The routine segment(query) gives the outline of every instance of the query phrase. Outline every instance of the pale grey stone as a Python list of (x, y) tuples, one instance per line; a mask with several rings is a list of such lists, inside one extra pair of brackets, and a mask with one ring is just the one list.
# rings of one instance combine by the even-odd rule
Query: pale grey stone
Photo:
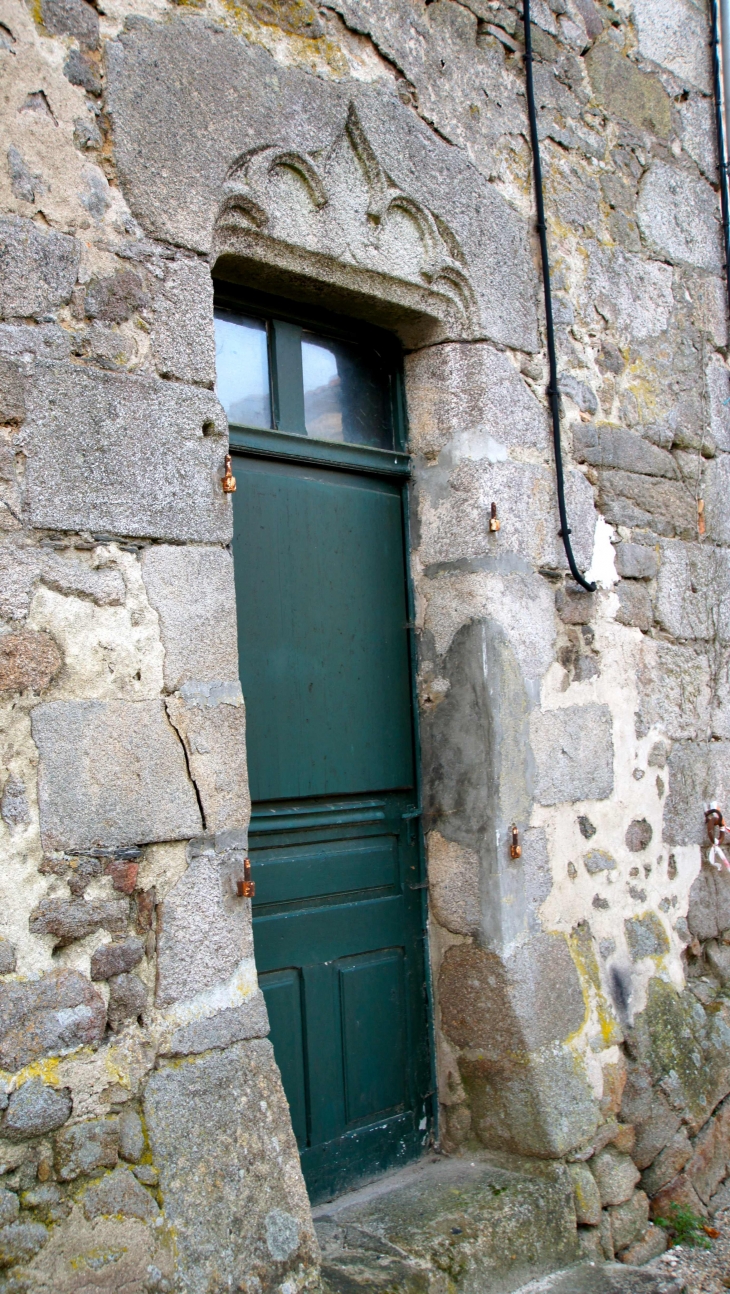
[(7, 160), (13, 194), (17, 199), (31, 203), (35, 201), (36, 189), (41, 194), (45, 188), (40, 180), (40, 176), (32, 174), (18, 150), (12, 144), (7, 151)]
[(119, 1120), (119, 1129), (120, 1139), (119, 1152), (122, 1158), (133, 1163), (138, 1163), (144, 1154), (145, 1144), (144, 1134), (141, 1120), (137, 1112), (131, 1109), (125, 1109), (122, 1113)]
[[(269, 1041), (251, 1040), (180, 1063), (163, 1064), (150, 1075), (145, 1092), (145, 1119), (169, 1225), (174, 1228), (181, 1281), (188, 1294), (206, 1294), (213, 1280), (238, 1281), (244, 1271), (269, 1270), (272, 1259), (265, 1220), (277, 1209), (296, 1221), (299, 1228), (299, 1246), (277, 1264), (277, 1281), (285, 1282), (289, 1271), (299, 1279), (309, 1271), (316, 1277), (318, 1252), (288, 1109)], [(216, 1210), (209, 1209), (211, 1190), (215, 1193)], [(245, 1216), (245, 1227), (233, 1222)]]
[(547, 448), (549, 431), (545, 412), (521, 375), (505, 354), (486, 344), (431, 346), (408, 356), (405, 361), (409, 396), (409, 445), (414, 453), (440, 453), (440, 464), (451, 467), (462, 459), (494, 461), (506, 457), (507, 448)]
[(87, 1120), (70, 1125), (57, 1134), (55, 1141), (55, 1167), (61, 1181), (69, 1181), (90, 1173), (99, 1168), (114, 1168), (118, 1160), (119, 1134), (118, 1119), (112, 1118)]
[(630, 1156), (622, 1153), (612, 1146), (608, 1146), (593, 1157), (588, 1163), (598, 1185), (602, 1206), (623, 1204), (630, 1198), (640, 1175)]
[(3, 981), (0, 985), (0, 1067), (14, 1072), (46, 1055), (58, 1055), (84, 1045), (92, 1045), (103, 1036), (106, 1023), (106, 1008), (102, 997), (86, 978), (75, 971), (60, 970), (50, 972), (38, 980), (20, 981)]
[(19, 1211), (19, 1203), (17, 1195), (10, 1191), (0, 1188), (0, 1226), (5, 1226), (13, 1222), (17, 1219)]
[(647, 1195), (642, 1191), (635, 1191), (629, 1200), (624, 1203), (610, 1208), (612, 1236), (615, 1252), (619, 1254), (644, 1234), (647, 1228), (649, 1219), (649, 1201)]
[[(226, 174), (236, 160), (270, 146), (318, 156), (326, 171), (327, 203), (317, 207), (301, 199), (270, 202), (272, 240), (257, 244), (255, 260), (277, 262), (274, 245), (287, 248), (287, 266), (305, 267), (310, 250), (317, 250), (316, 277), (380, 300), (380, 317), (406, 330), (401, 302), (418, 299), (429, 309), (425, 280), (409, 279), (411, 262), (389, 237), (387, 220), (383, 238), (357, 261), (350, 248), (367, 245), (367, 183), (344, 126), (353, 103), (359, 124), (358, 148), (376, 163), (368, 167), (371, 185), (379, 175), (450, 228), (474, 296), (473, 313), (479, 335), (525, 350), (536, 350), (535, 271), (529, 255), (526, 222), (481, 175), (462, 152), (438, 139), (395, 95), (379, 85), (326, 80), (275, 62), (266, 52), (196, 18), (185, 17), (166, 24), (138, 24), (107, 47), (107, 84), (120, 182), (131, 209), (149, 233), (175, 245), (208, 254)], [(463, 335), (464, 308), (452, 296), (451, 313)], [(206, 149), (200, 151), (200, 120), (208, 122)], [(233, 183), (244, 179), (245, 162)], [(377, 290), (370, 269), (379, 272)]]
[(164, 268), (165, 278), (155, 295), (152, 342), (156, 368), (161, 375), (210, 386), (215, 382), (215, 342), (213, 312), (213, 285), (209, 265), (201, 260), (178, 257), (175, 261), (166, 263)]
[(34, 587), (38, 580), (40, 572), (40, 566), (37, 549), (10, 541), (0, 544), (0, 616), (11, 621), (24, 619), (28, 613)]
[(613, 790), (613, 742), (611, 713), (608, 706), (591, 703), (583, 706), (572, 706), (544, 712), (534, 712), (531, 718), (531, 743), (536, 763), (536, 794), (539, 802), (545, 805), (582, 800), (609, 798)]
[(99, 39), (99, 20), (96, 11), (86, 0), (40, 0), (40, 15), (47, 30), (54, 35), (68, 35), (77, 38), (84, 47), (93, 49), (97, 47)]
[(670, 453), (652, 444), (636, 433), (606, 424), (578, 423), (573, 426), (573, 449), (576, 460), (593, 466), (615, 468), (652, 476), (660, 476), (676, 479), (678, 474), (675, 462)]
[(585, 64), (595, 96), (610, 115), (642, 132), (649, 130), (661, 139), (667, 139), (671, 128), (671, 101), (659, 78), (639, 69), (634, 61), (621, 54), (609, 40), (597, 43), (587, 54)]
[(653, 615), (651, 597), (648, 590), (644, 585), (634, 582), (628, 582), (620, 581), (616, 589), (619, 601), (619, 606), (616, 616), (617, 623), (636, 627), (644, 631), (650, 630), (653, 620)]
[(0, 800), (0, 814), (8, 827), (24, 826), (30, 822), (30, 812), (24, 782), (19, 778), (10, 773), (5, 783)]
[(119, 1216), (139, 1219), (143, 1221), (153, 1221), (160, 1215), (159, 1207), (153, 1197), (137, 1180), (128, 1167), (118, 1166), (86, 1191), (82, 1198), (83, 1209), (86, 1216), (90, 1220), (100, 1216)]
[(660, 335), (666, 331), (673, 306), (671, 267), (628, 253), (617, 247), (608, 249), (591, 242), (584, 290), (581, 301), (583, 311), (588, 318), (592, 309), (611, 324), (622, 341), (639, 341)]
[(618, 469), (598, 471), (599, 507), (607, 521), (613, 524), (646, 529), (658, 535), (693, 540), (697, 533), (697, 511), (696, 500), (685, 482), (653, 477)]
[(38, 1223), (24, 1222), (17, 1222), (0, 1228), (0, 1269), (13, 1266), (16, 1264), (29, 1262), (49, 1240), (49, 1233), (45, 1227)]
[(47, 1085), (39, 1078), (30, 1078), (12, 1094), (0, 1128), (0, 1135), (12, 1141), (42, 1136), (62, 1126), (70, 1116), (72, 1107), (70, 1093), (65, 1089), (57, 1090)]
[(102, 847), (121, 847), (154, 841), (186, 839), (199, 834), (202, 826), (194, 788), (188, 776), (183, 748), (166, 717), (162, 701), (127, 702), (119, 701), (61, 701), (41, 704), (32, 711), (32, 733), (40, 752), (39, 799), (42, 837), (45, 848), (71, 851)]
[[(730, 380), (730, 375), (728, 370), (718, 357), (714, 357), (706, 368), (707, 391), (709, 396), (710, 434), (717, 447), (725, 451), (730, 451)], [(727, 292), (723, 291), (723, 306), (727, 298)]]
[(596, 1180), (587, 1165), (582, 1163), (568, 1164), (568, 1171), (572, 1181), (577, 1220), (579, 1224), (595, 1226), (600, 1222), (601, 1201)]
[(475, 852), (443, 839), (439, 834), (431, 833), (428, 839), (428, 865), (429, 903), (434, 919), (442, 926), (455, 933), (465, 935), (477, 935), (481, 928), (480, 878), (480, 860)]
[(716, 876), (709, 865), (703, 865), (692, 885), (689, 896), (689, 904), (687, 918), (689, 929), (694, 936), (702, 941), (715, 939), (720, 932), (717, 916)]
[(235, 594), (232, 553), (220, 547), (153, 545), (145, 550), (142, 560), (142, 574), (150, 601), (160, 618), (160, 632), (165, 653), (164, 668), (165, 683), (171, 691), (192, 680), (207, 682), (238, 679), (238, 661)]
[(730, 744), (726, 742), (683, 741), (674, 743), (668, 764), (669, 778), (669, 792), (664, 805), (663, 838), (667, 844), (708, 844), (703, 805), (711, 800), (725, 805), (730, 798)]
[(636, 1130), (636, 1142), (631, 1156), (639, 1169), (645, 1169), (655, 1160), (657, 1156), (672, 1139), (680, 1127), (681, 1119), (670, 1107), (662, 1092), (658, 1089), (654, 1089), (651, 1098), (651, 1111), (648, 1119), (639, 1124)]
[(71, 340), (69, 332), (65, 329), (55, 325), (40, 325), (8, 324), (2, 323), (0, 327), (0, 354), (6, 357), (25, 358), (36, 358), (50, 360), (64, 360), (70, 356)]
[[(0, 420), (5, 424), (19, 424), (23, 422), (26, 410), (26, 398), (29, 384), (27, 366), (21, 361), (4, 359), (0, 360)], [(3, 457), (2, 476), (9, 484), (15, 481), (14, 457), (6, 447)]]
[(221, 489), (227, 425), (223, 411), (212, 393), (180, 384), (105, 372), (86, 367), (37, 363), (27, 421), (20, 438), (28, 459), (25, 486), (25, 509), (30, 525), (72, 531), (87, 530), (166, 539), (227, 542), (231, 533), (230, 501)]
[(619, 575), (624, 578), (645, 579), (653, 578), (656, 574), (658, 569), (658, 557), (655, 549), (646, 545), (624, 541), (616, 546), (615, 552), (616, 568)]
[(681, 123), (681, 140), (684, 149), (695, 162), (708, 180), (714, 184), (717, 178), (717, 152), (715, 134), (714, 106), (711, 99), (699, 94), (691, 94), (685, 101), (680, 100), (677, 105)]
[(705, 953), (710, 968), (723, 985), (727, 986), (730, 982), (730, 947), (711, 939), (705, 947)]
[(680, 1128), (670, 1141), (641, 1176), (642, 1185), (649, 1194), (653, 1196), (664, 1186), (671, 1182), (691, 1158), (693, 1149), (685, 1128)]
[(646, 957), (661, 956), (669, 952), (669, 940), (664, 926), (659, 917), (653, 912), (647, 912), (640, 917), (625, 919), (624, 926), (627, 944), (632, 959), (636, 961)]
[(30, 318), (43, 316), (69, 301), (77, 276), (82, 245), (74, 238), (49, 230), (42, 229), (31, 221), (20, 217), (7, 216), (0, 219), (0, 315), (6, 318)]
[(235, 895), (235, 868), (242, 875), (243, 856), (234, 855), (233, 859), (210, 852), (192, 858), (185, 873), (164, 898), (159, 909), (156, 1005), (162, 1008), (192, 997), (229, 979), (243, 958), (253, 955), (249, 904)]
[(633, 15), (638, 35), (638, 47), (641, 55), (671, 72), (682, 85), (698, 89), (707, 94), (711, 92), (710, 53), (705, 16), (702, 9), (687, 0), (664, 0), (659, 8), (649, 0), (633, 0)]
[(258, 989), (253, 995), (239, 1006), (222, 1010), (206, 1019), (200, 1019), (179, 1028), (174, 1032), (168, 1046), (162, 1048), (163, 1053), (173, 1056), (182, 1056), (196, 1054), (215, 1049), (223, 1049), (245, 1039), (266, 1037), (269, 1032), (269, 1022), (263, 995)]
[(643, 235), (651, 248), (674, 263), (695, 265), (700, 268), (718, 271), (722, 263), (719, 221), (719, 204), (716, 194), (706, 182), (662, 161), (655, 161), (641, 182), (637, 211), (637, 219)]
[(48, 554), (42, 555), (41, 577), (43, 583), (56, 591), (64, 594), (88, 598), (99, 606), (116, 606), (123, 605), (126, 595), (126, 587), (121, 571), (114, 566), (91, 568), (71, 558)]
[(594, 849), (585, 854), (583, 858), (583, 863), (587, 871), (592, 875), (600, 874), (603, 871), (613, 870), (617, 866), (615, 858), (604, 850)]
[(559, 381), (560, 394), (569, 397), (580, 411), (594, 415), (598, 409), (598, 402), (594, 391), (587, 384), (571, 374), (561, 374)]
[(682, 639), (708, 639), (719, 635), (721, 642), (730, 639), (730, 612), (727, 605), (730, 586), (730, 555), (726, 550), (664, 539), (660, 544), (661, 560), (658, 578), (655, 613), (660, 626), (674, 637)]
[(702, 492), (705, 500), (705, 510), (706, 532), (708, 539), (718, 544), (730, 545), (730, 518), (728, 514), (727, 501), (730, 490), (730, 456), (722, 454), (706, 465)]
[[(661, 725), (669, 738), (675, 740), (694, 738), (705, 734), (709, 723), (710, 686), (708, 658), (692, 646), (677, 645), (657, 639), (650, 655), (641, 658), (636, 676), (639, 696), (638, 731), (648, 732), (652, 725)], [(664, 768), (669, 748), (663, 742), (655, 752), (653, 747), (648, 762), (653, 767)]]

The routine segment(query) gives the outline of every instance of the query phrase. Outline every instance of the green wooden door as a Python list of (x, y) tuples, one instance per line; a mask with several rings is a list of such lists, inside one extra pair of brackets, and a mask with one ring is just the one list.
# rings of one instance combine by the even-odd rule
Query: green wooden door
[[(326, 1198), (422, 1152), (430, 1133), (429, 1066), (424, 957), (423, 894), (415, 756), (404, 508), (405, 455), (368, 444), (361, 428), (359, 445), (306, 438), (306, 428), (295, 427), (296, 432), (231, 428), (234, 476), (234, 554), (241, 681), (247, 709), (247, 746), (253, 808), (249, 852), (256, 889), (253, 911), (257, 967), (306, 1179), (312, 1200)], [(272, 413), (297, 399), (282, 386), (281, 366), (273, 375)]]

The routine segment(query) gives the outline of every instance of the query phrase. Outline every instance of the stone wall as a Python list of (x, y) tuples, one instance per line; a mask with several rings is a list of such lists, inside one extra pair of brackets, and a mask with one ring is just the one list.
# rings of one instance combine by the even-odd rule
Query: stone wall
[[(1, 0), (0, 53), (5, 69), (0, 229), (2, 866), (0, 870), (0, 1262), (6, 1291), (76, 1290), (81, 1268), (89, 1289), (301, 1290), (317, 1283), (316, 1244), (256, 979), (247, 901), (235, 898), (248, 827), (243, 704), (237, 677), (229, 504), (220, 489), (227, 425), (213, 393), (212, 271), (387, 325), (403, 339), (414, 478), (412, 513), (432, 965), (442, 1146), (570, 1161), (587, 1251), (639, 1256), (658, 1246), (646, 1220), (672, 1190), (708, 1209), (725, 1174), (725, 880), (702, 868), (703, 801), (728, 797), (728, 531), (725, 502), (730, 423), (726, 320), (705, 8), (694, 0), (534, 0), (537, 87), (554, 285), (572, 544), (600, 587), (589, 597), (568, 582), (557, 514), (524, 93), (520, 7), (505, 0), (326, 0), (326, 4), (159, 0)], [(513, 823), (523, 854), (509, 857)], [(487, 527), (494, 501), (502, 528)]]

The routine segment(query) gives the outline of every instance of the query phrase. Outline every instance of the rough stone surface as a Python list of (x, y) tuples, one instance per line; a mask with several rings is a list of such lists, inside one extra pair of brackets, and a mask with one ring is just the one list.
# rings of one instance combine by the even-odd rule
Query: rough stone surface
[(195, 784), (204, 819), (204, 829), (210, 833), (248, 827), (250, 815), (245, 734), (245, 711), (242, 703), (236, 704), (223, 703), (213, 706), (186, 703), (182, 698), (174, 697), (166, 701), (168, 717), (185, 746), (190, 774)]
[(644, 1191), (635, 1191), (631, 1198), (624, 1203), (610, 1208), (612, 1238), (615, 1251), (617, 1255), (642, 1236), (647, 1229), (649, 1217), (649, 1201)]
[(576, 1163), (568, 1166), (573, 1185), (576, 1215), (578, 1223), (592, 1226), (597, 1226), (600, 1221), (601, 1209), (601, 1199), (596, 1180), (586, 1164)]
[(93, 953), (91, 959), (91, 980), (104, 980), (116, 975), (127, 973), (140, 963), (144, 954), (144, 942), (138, 938), (131, 938), (121, 943), (114, 943), (104, 944)]
[(5, 783), (0, 800), (0, 815), (8, 827), (16, 827), (26, 825), (30, 820), (30, 812), (26, 792), (25, 785), (21, 779), (10, 774)]
[(121, 974), (109, 979), (109, 991), (108, 1016), (110, 1027), (115, 1031), (120, 1029), (126, 1021), (135, 1019), (141, 1015), (146, 1008), (148, 996), (147, 987), (138, 976), (131, 974)]
[(19, 1212), (19, 1203), (17, 1195), (10, 1191), (4, 1189), (0, 1189), (0, 1226), (5, 1226), (13, 1222), (17, 1219)]
[(639, 1172), (629, 1155), (623, 1154), (612, 1146), (608, 1146), (597, 1154), (588, 1163), (597, 1183), (603, 1206), (620, 1205), (629, 1200), (639, 1179)]
[[(318, 1267), (317, 1247), (286, 1102), (269, 1042), (255, 1039), (193, 1059), (162, 1066), (151, 1075), (145, 1094), (145, 1118), (169, 1224), (175, 1228), (180, 1275), (190, 1294), (205, 1294), (214, 1274), (226, 1282), (271, 1270), (272, 1259), (280, 1283), (300, 1266)], [(230, 1232), (228, 1218), (233, 1214), (247, 1217), (246, 1226)], [(207, 1205), (214, 1190), (219, 1204), (212, 1217)]]
[(90, 900), (79, 898), (70, 900), (60, 899), (43, 899), (30, 915), (29, 928), (34, 935), (51, 934), (54, 938), (54, 946), (62, 947), (76, 940), (84, 938), (96, 930), (103, 929), (111, 933), (123, 933), (126, 929), (129, 917), (129, 900)]
[(38, 362), (27, 420), (22, 433), (22, 446), (26, 455), (25, 506), (29, 525), (70, 531), (87, 530), (164, 539), (228, 542), (231, 531), (230, 503), (220, 487), (227, 429), (224, 413), (212, 393), (181, 384)]
[(117, 1216), (137, 1218), (143, 1221), (150, 1221), (159, 1216), (159, 1207), (151, 1194), (143, 1187), (126, 1167), (118, 1166), (102, 1178), (100, 1182), (89, 1189), (83, 1197), (83, 1209), (88, 1220), (100, 1216)]
[[(156, 1006), (166, 1007), (226, 981), (233, 975), (242, 959), (253, 954), (250, 920), (247, 905), (235, 896), (234, 874), (230, 861), (211, 852), (192, 857), (186, 871), (161, 904), (159, 910)], [(242, 857), (232, 861), (242, 875)]]
[(596, 98), (611, 114), (639, 129), (651, 129), (661, 137), (666, 137), (670, 133), (670, 98), (657, 79), (639, 70), (634, 63), (623, 57), (609, 42), (599, 44), (589, 53), (586, 62), (591, 83)]
[(125, 1109), (119, 1119), (119, 1134), (120, 1138), (119, 1151), (121, 1157), (129, 1162), (138, 1163), (142, 1158), (145, 1147), (144, 1131), (140, 1117), (135, 1110)]
[(131, 270), (121, 270), (110, 276), (92, 280), (86, 291), (84, 306), (88, 318), (97, 318), (110, 323), (122, 323), (149, 304), (149, 297), (138, 274)]
[(645, 545), (624, 541), (616, 547), (616, 567), (618, 574), (624, 578), (643, 579), (653, 578), (656, 574), (658, 569), (658, 559), (655, 549)]
[(644, 957), (659, 956), (669, 951), (669, 940), (665, 929), (659, 917), (654, 912), (647, 912), (644, 916), (627, 919), (624, 923), (626, 938), (630, 953), (634, 960), (639, 960)]
[(0, 1269), (29, 1261), (48, 1242), (49, 1234), (44, 1226), (33, 1222), (16, 1222), (0, 1229)]
[(613, 790), (613, 743), (611, 714), (608, 707), (591, 703), (584, 706), (573, 706), (541, 713), (534, 713), (531, 720), (531, 742), (537, 766), (537, 798), (541, 804), (549, 805), (561, 802), (607, 798)]
[[(46, 847), (73, 851), (97, 847), (124, 846), (157, 840), (184, 839), (199, 834), (202, 825), (194, 789), (188, 777), (183, 749), (165, 714), (163, 702), (80, 701), (47, 703), (33, 709), (32, 733), (40, 752), (39, 795), (42, 837)], [(72, 767), (74, 778), (67, 776)]]
[(77, 239), (49, 230), (43, 230), (29, 220), (16, 217), (5, 217), (0, 220), (0, 313), (6, 318), (28, 318), (42, 316), (68, 302), (77, 276), (81, 248)]
[(99, 1169), (115, 1167), (118, 1159), (119, 1137), (118, 1121), (113, 1119), (89, 1120), (71, 1125), (60, 1132), (56, 1138), (55, 1167), (61, 1181), (70, 1181)]
[(646, 632), (651, 628), (653, 620), (652, 602), (649, 592), (644, 586), (633, 582), (627, 583), (620, 581), (617, 590), (620, 605), (616, 617), (618, 623), (633, 626)]
[(166, 266), (164, 282), (155, 295), (152, 340), (157, 370), (161, 375), (210, 386), (215, 380), (215, 343), (212, 318), (213, 314), (213, 283), (208, 265), (196, 259), (179, 258)]
[(11, 1097), (0, 1127), (0, 1135), (10, 1140), (21, 1140), (44, 1135), (62, 1126), (70, 1116), (72, 1105), (70, 1095), (65, 1089), (57, 1090), (45, 1084), (41, 1079), (28, 1079)]
[(165, 652), (164, 673), (166, 685), (174, 691), (192, 680), (205, 683), (238, 680), (238, 661), (232, 556), (226, 549), (215, 547), (189, 547), (156, 545), (146, 549), (142, 563), (143, 576), (150, 601), (160, 618), (161, 635)]
[(47, 634), (24, 629), (0, 636), (0, 693), (15, 693), (29, 690), (39, 693), (45, 691), (62, 666), (62, 658), (55, 641)]
[(0, 983), (0, 1067), (14, 1071), (44, 1056), (72, 1050), (79, 1046), (92, 1044), (102, 1038), (106, 1020), (106, 1009), (103, 999), (85, 977), (73, 970), (57, 970), (36, 981)]
[(717, 270), (721, 261), (717, 204), (707, 183), (661, 161), (655, 161), (641, 183), (637, 212), (638, 223), (647, 242), (658, 252), (674, 263), (685, 263), (709, 270)]
[(730, 748), (727, 742), (681, 741), (674, 743), (668, 763), (669, 779), (669, 793), (665, 802), (663, 825), (663, 839), (669, 845), (705, 844), (707, 839), (703, 805), (709, 801), (726, 802), (730, 788)]
[(5, 939), (0, 938), (0, 975), (4, 975), (11, 974), (16, 968), (17, 957), (15, 946)]
[(240, 1005), (220, 1010), (208, 1018), (196, 1020), (175, 1030), (168, 1046), (164, 1048), (165, 1053), (174, 1056), (184, 1056), (201, 1053), (210, 1050), (228, 1048), (234, 1043), (251, 1038), (264, 1038), (269, 1032), (268, 1016), (262, 992), (258, 990)]
[(659, 1190), (673, 1180), (692, 1156), (692, 1146), (684, 1128), (681, 1128), (650, 1166), (643, 1172), (641, 1180), (643, 1186), (650, 1196), (655, 1196)]

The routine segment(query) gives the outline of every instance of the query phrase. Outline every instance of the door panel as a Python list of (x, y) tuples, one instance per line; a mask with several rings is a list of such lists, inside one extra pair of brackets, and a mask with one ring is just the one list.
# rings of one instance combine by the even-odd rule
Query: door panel
[(251, 794), (255, 801), (353, 793), (413, 786), (412, 734), (401, 489), (397, 483), (345, 472), (251, 457), (237, 462), (236, 517), (241, 526), (235, 566), (241, 681), (247, 704), (247, 733)]
[(240, 675), (247, 709), (247, 747), (253, 801), (249, 849), (256, 892), (253, 908), (256, 961), (269, 1012), (272, 1039), (291, 1110), (305, 1177), (313, 1200), (327, 1197), (421, 1153), (429, 1133), (425, 1102), (429, 1075), (423, 942), (421, 871), (414, 764), (402, 488), (400, 483), (341, 470), (251, 456), (236, 456), (237, 491), (234, 497), (234, 559), (239, 622)]

